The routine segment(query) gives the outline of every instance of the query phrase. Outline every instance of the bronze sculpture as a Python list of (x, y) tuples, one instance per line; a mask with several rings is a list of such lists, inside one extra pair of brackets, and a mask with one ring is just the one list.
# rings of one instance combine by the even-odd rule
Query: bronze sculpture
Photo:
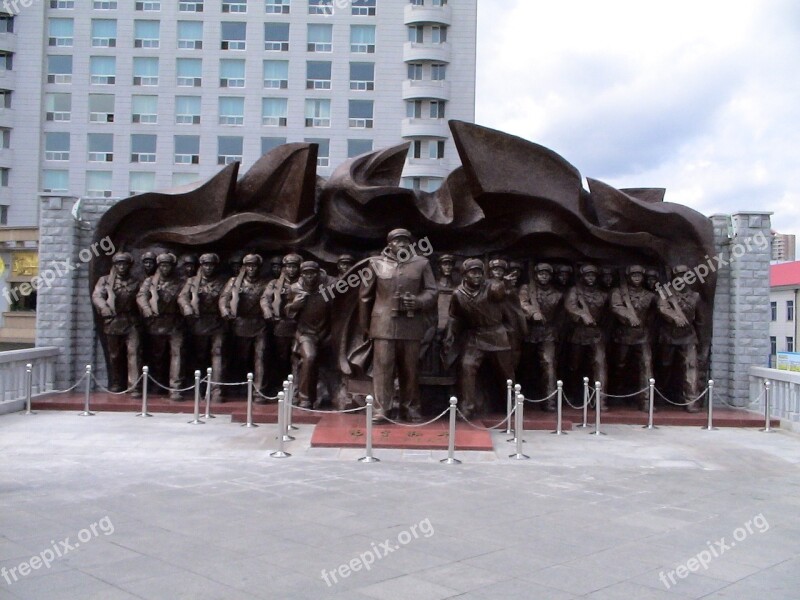
[(341, 278), (352, 268), (355, 263), (355, 260), (353, 256), (349, 254), (344, 254), (339, 256), (336, 262), (337, 277)]
[(147, 251), (142, 254), (141, 259), (141, 263), (143, 272), (145, 277), (149, 277), (154, 275), (157, 266), (156, 261), (157, 256), (155, 252), (151, 251)]
[[(277, 374), (290, 372), (291, 367), (292, 348), (295, 340), (297, 321), (286, 313), (286, 306), (290, 296), (291, 286), (299, 281), (300, 273), (300, 266), (303, 261), (302, 257), (294, 252), (283, 257), (281, 275), (267, 284), (260, 300), (264, 317), (272, 323), (272, 339), (274, 343), (273, 359), (277, 369)], [(281, 379), (275, 378), (271, 384), (274, 390)]]

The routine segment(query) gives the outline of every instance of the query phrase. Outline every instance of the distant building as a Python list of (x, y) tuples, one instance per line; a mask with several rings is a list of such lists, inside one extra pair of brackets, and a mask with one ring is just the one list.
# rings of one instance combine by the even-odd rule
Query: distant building
[(771, 316), (769, 332), (771, 345), (771, 361), (774, 365), (777, 352), (797, 352), (797, 341), (800, 334), (798, 328), (797, 309), (800, 298), (800, 261), (795, 261), (772, 265), (770, 269), (770, 304)]
[(795, 259), (796, 235), (782, 234), (773, 231), (772, 236), (772, 261), (781, 262), (794, 261)]

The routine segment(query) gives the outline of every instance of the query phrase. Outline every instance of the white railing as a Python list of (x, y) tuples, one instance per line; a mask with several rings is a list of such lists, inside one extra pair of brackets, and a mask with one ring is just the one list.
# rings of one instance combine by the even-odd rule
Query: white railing
[(26, 397), (26, 364), (33, 364), (32, 374), (33, 376), (32, 391), (33, 396), (42, 394), (54, 388), (56, 359), (61, 351), (56, 347), (41, 347), (28, 349), (0, 352), (0, 413), (10, 412), (16, 410), (21, 410)]
[(762, 395), (764, 391), (764, 382), (770, 381), (770, 394), (771, 416), (796, 423), (800, 422), (800, 372), (796, 372), (760, 367), (751, 367), (749, 372), (750, 386), (750, 398), (751, 402), (757, 398), (762, 397), (758, 405), (751, 408), (764, 410), (764, 400)]

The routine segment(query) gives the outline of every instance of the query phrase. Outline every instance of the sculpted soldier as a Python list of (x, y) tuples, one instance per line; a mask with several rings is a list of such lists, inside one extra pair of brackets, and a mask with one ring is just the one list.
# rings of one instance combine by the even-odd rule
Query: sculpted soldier
[(562, 293), (566, 293), (573, 285), (573, 268), (569, 265), (557, 265), (555, 268), (555, 284)]
[(503, 382), (514, 377), (514, 368), (511, 344), (504, 321), (504, 308), (508, 291), (505, 280), (485, 279), (483, 262), (478, 259), (467, 259), (463, 266), (463, 280), (452, 296), (450, 308), (450, 329), (448, 333), (446, 346), (451, 346), (456, 339), (463, 336), (464, 344), (460, 359), (460, 375), (459, 379), (461, 399), (460, 406), (462, 413), (468, 418), (484, 410), (478, 391), (478, 373), (483, 362), (488, 358), (493, 364), (496, 374)]
[(489, 263), (489, 268), (490, 278), (497, 280), (502, 280), (508, 272), (508, 262), (503, 259), (492, 259)]
[(262, 295), (260, 302), (264, 317), (272, 321), (275, 346), (275, 354), (274, 361), (276, 365), (275, 375), (283, 380), (291, 369), (291, 359), (297, 324), (295, 320), (286, 314), (285, 308), (289, 298), (291, 286), (299, 281), (302, 257), (294, 253), (290, 253), (282, 258), (282, 270), (280, 276), (267, 284)]
[(330, 322), (331, 304), (325, 300), (320, 292), (320, 286), (328, 284), (328, 278), (315, 261), (305, 261), (300, 266), (300, 280), (291, 286), (290, 296), (285, 309), (286, 315), (297, 321), (297, 329), (293, 348), (294, 368), (298, 392), (298, 405), (303, 408), (312, 408), (316, 402), (316, 391), (318, 379), (320, 347), (328, 340), (330, 333)]
[(344, 254), (339, 256), (336, 263), (337, 269), (337, 277), (340, 278), (344, 276), (353, 266), (355, 264), (355, 260), (353, 256), (349, 254)]
[[(661, 355), (660, 360), (665, 367), (675, 369), (681, 383), (682, 402), (690, 402), (697, 397), (698, 378), (697, 329), (699, 322), (699, 313), (697, 309), (700, 299), (700, 295), (687, 286), (680, 284), (685, 283), (681, 278), (690, 270), (684, 264), (673, 268), (673, 280), (679, 280), (677, 285), (664, 287), (669, 291), (657, 299), (657, 308), (664, 321), (661, 327), (659, 337)], [(699, 401), (695, 400), (686, 406), (687, 412), (696, 412), (700, 410)]]
[(232, 253), (228, 259), (228, 266), (231, 276), (235, 278), (241, 271), (243, 264), (243, 260), (245, 253), (237, 251), (237, 252)]
[(660, 281), (659, 274), (657, 270), (653, 268), (647, 268), (645, 271), (645, 282), (644, 284), (645, 288), (652, 292), (657, 292), (657, 287)]
[[(145, 319), (146, 329), (150, 337), (152, 368), (157, 379), (163, 385), (163, 368), (169, 356), (169, 387), (173, 389), (179, 388), (181, 383), (181, 355), (184, 338), (183, 325), (178, 304), (178, 297), (182, 288), (182, 282), (175, 269), (176, 261), (175, 254), (163, 253), (157, 256), (157, 270), (154, 275), (145, 279), (137, 295), (137, 303), (142, 314)], [(170, 394), (170, 400), (181, 400), (181, 393), (173, 390)]]
[(145, 277), (149, 277), (154, 275), (157, 267), (156, 260), (156, 254), (151, 251), (147, 251), (142, 254), (141, 259), (142, 268)]
[[(570, 370), (576, 375), (584, 356), (588, 356), (591, 366), (591, 382), (600, 381), (604, 386), (608, 386), (605, 339), (602, 324), (607, 313), (608, 293), (598, 288), (598, 269), (595, 265), (587, 264), (580, 268), (580, 281), (567, 294), (565, 300), (565, 309), (574, 326), (570, 338)], [(604, 400), (601, 405), (601, 410), (608, 410)]]
[(267, 273), (267, 277), (268, 281), (274, 280), (279, 278), (281, 274), (283, 266), (283, 260), (281, 256), (273, 256), (269, 262), (269, 272)]
[[(193, 347), (198, 356), (198, 365), (210, 365), (212, 369), (212, 380), (220, 381), (222, 376), (222, 351), (225, 329), (225, 322), (219, 311), (219, 301), (226, 283), (225, 278), (218, 276), (219, 256), (212, 253), (200, 255), (199, 262), (199, 272), (186, 280), (178, 299), (182, 313), (188, 322), (188, 328), (194, 339)], [(220, 386), (213, 386), (211, 396), (213, 401), (221, 401)]]
[(440, 291), (452, 291), (456, 288), (458, 284), (454, 273), (455, 257), (449, 254), (446, 254), (439, 257), (438, 262), (439, 277), (437, 280), (437, 285)]
[(605, 291), (610, 292), (616, 285), (617, 274), (615, 268), (611, 266), (602, 266), (600, 269), (600, 287)]
[(387, 239), (388, 246), (382, 255), (371, 257), (369, 263), (375, 275), (359, 289), (359, 316), (361, 325), (373, 342), (373, 387), (377, 408), (374, 420), (383, 420), (393, 407), (395, 373), (399, 381), (400, 393), (400, 417), (412, 422), (421, 422), (419, 385), (418, 379), (421, 342), (426, 332), (425, 312), (436, 307), (438, 291), (429, 260), (411, 252), (412, 236), (407, 229), (396, 229), (389, 232)]
[(141, 370), (141, 324), (136, 301), (136, 296), (140, 286), (140, 281), (132, 276), (131, 271), (133, 259), (129, 253), (123, 252), (114, 255), (112, 259), (113, 266), (109, 275), (101, 277), (95, 286), (92, 296), (92, 303), (103, 319), (103, 330), (106, 335), (110, 366), (109, 373), (110, 391), (119, 392), (134, 386)]
[[(649, 387), (649, 380), (653, 375), (650, 329), (656, 298), (655, 294), (643, 287), (645, 272), (644, 268), (638, 265), (633, 265), (626, 268), (627, 281), (623, 280), (620, 286), (611, 290), (610, 309), (617, 321), (613, 331), (612, 339), (617, 349), (616, 360), (619, 371), (629, 373), (627, 378), (636, 382), (636, 390), (645, 390)], [(645, 391), (638, 398), (640, 410), (646, 411), (649, 407), (649, 394)]]
[[(560, 315), (563, 308), (563, 294), (552, 285), (553, 267), (547, 263), (539, 263), (534, 268), (534, 277), (529, 284), (521, 286), (519, 294), (520, 302), (528, 321), (528, 334), (525, 341), (532, 346), (533, 353), (538, 363), (538, 369), (531, 369), (542, 374), (541, 378), (543, 385), (540, 390), (542, 396), (550, 395), (556, 388), (557, 350), (558, 333), (561, 322)], [(556, 399), (551, 399), (542, 407), (547, 411), (553, 412), (556, 407)]]
[(181, 267), (180, 271), (181, 277), (185, 280), (195, 276), (198, 272), (199, 266), (198, 258), (196, 254), (188, 254), (182, 257)]
[(522, 263), (511, 260), (508, 264), (508, 272), (504, 279), (507, 291), (505, 313), (506, 326), (512, 348), (512, 358), (515, 370), (519, 364), (522, 350), (522, 343), (527, 334), (527, 320), (520, 303), (519, 284), (523, 269)]
[(264, 385), (264, 379), (266, 352), (266, 317), (260, 306), (260, 299), (266, 287), (266, 281), (259, 276), (262, 260), (258, 254), (248, 254), (243, 259), (243, 266), (237, 275), (227, 282), (219, 299), (219, 311), (224, 319), (231, 321), (235, 345), (235, 354), (242, 362), (253, 364), (254, 386), (260, 391)]

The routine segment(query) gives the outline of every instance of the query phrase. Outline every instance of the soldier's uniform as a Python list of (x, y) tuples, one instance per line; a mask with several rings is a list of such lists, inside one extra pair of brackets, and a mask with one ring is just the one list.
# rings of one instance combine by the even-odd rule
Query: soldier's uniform
[[(183, 315), (187, 318), (189, 331), (194, 339), (194, 347), (198, 359), (196, 364), (208, 366), (209, 362), (212, 369), (212, 378), (220, 382), (222, 375), (222, 351), (226, 326), (219, 309), (219, 301), (226, 283), (225, 278), (216, 275), (206, 278), (201, 269), (196, 275), (186, 280), (178, 300)], [(201, 255), (199, 261), (200, 265), (210, 264), (219, 265), (219, 256), (210, 253)], [(218, 401), (221, 397), (219, 386), (213, 386), (211, 394), (214, 401)]]
[[(627, 288), (620, 286), (611, 291), (610, 308), (617, 321), (613, 330), (612, 338), (617, 350), (617, 365), (620, 369), (633, 366), (636, 375), (631, 374), (628, 378), (637, 381), (637, 390), (644, 390), (649, 387), (649, 380), (653, 375), (650, 329), (655, 301), (655, 294), (640, 285), (629, 284)], [(636, 272), (644, 277), (645, 269), (637, 265), (626, 268), (626, 275), (630, 276)], [(648, 407), (648, 393), (643, 391), (639, 398), (640, 408), (645, 411)], [(631, 362), (632, 355), (636, 357), (636, 363)]]
[[(565, 299), (565, 309), (573, 324), (573, 328), (570, 337), (570, 369), (574, 374), (579, 369), (581, 361), (584, 355), (588, 354), (591, 365), (593, 381), (600, 381), (604, 386), (608, 385), (605, 340), (602, 324), (607, 313), (608, 299), (608, 294), (596, 286), (588, 286), (582, 280), (569, 290)], [(591, 273), (597, 274), (597, 268), (593, 265), (583, 265), (580, 270), (582, 278)], [(587, 316), (592, 318), (593, 324), (586, 324), (582, 319)]]
[[(109, 275), (101, 277), (96, 284), (92, 296), (93, 304), (103, 319), (103, 331), (106, 336), (110, 367), (109, 380), (111, 391), (118, 392), (134, 386), (141, 370), (141, 323), (136, 298), (141, 282), (130, 274), (124, 278), (116, 274), (116, 268), (112, 266), (112, 271)], [(132, 265), (133, 259), (129, 253), (117, 253), (112, 259), (113, 265), (122, 262)]]
[[(369, 258), (369, 262), (375, 276), (359, 289), (361, 323), (373, 341), (373, 387), (377, 407), (376, 418), (383, 417), (393, 406), (395, 371), (400, 384), (400, 410), (411, 422), (420, 420), (420, 395), (418, 378), (421, 342), (426, 332), (426, 326), (423, 312), (434, 307), (437, 301), (438, 289), (428, 259), (413, 254), (407, 261), (401, 261), (388, 254)], [(416, 298), (417, 308), (411, 312), (402, 308), (402, 299), (406, 294)], [(390, 232), (387, 238), (388, 243), (398, 237), (413, 238), (408, 230), (398, 229)]]
[[(169, 387), (175, 389), (180, 388), (181, 380), (182, 350), (184, 339), (184, 330), (178, 303), (178, 297), (182, 288), (182, 281), (174, 269), (176, 258), (172, 253), (164, 253), (157, 256), (157, 270), (155, 274), (145, 279), (137, 295), (137, 303), (142, 314), (145, 318), (146, 330), (150, 337), (151, 349), (153, 362), (152, 367), (159, 382), (163, 384), (163, 374), (162, 367), (166, 362), (167, 352), (169, 356)], [(161, 265), (166, 263), (174, 266), (169, 276), (163, 277), (161, 271)], [(171, 399), (177, 400), (181, 398), (180, 393), (174, 391), (169, 394)]]
[[(533, 347), (533, 356), (537, 359), (542, 376), (543, 387), (540, 391), (544, 395), (548, 395), (556, 389), (557, 347), (564, 294), (550, 284), (544, 286), (537, 282), (521, 286), (519, 293), (520, 304), (528, 320), (528, 331), (525, 341)], [(542, 271), (553, 273), (553, 267), (546, 263), (541, 263), (535, 266), (535, 273)], [(555, 410), (555, 401), (550, 399), (545, 406), (545, 410)]]
[[(274, 341), (274, 349), (275, 377), (285, 378), (291, 369), (291, 359), (297, 324), (296, 320), (287, 315), (285, 309), (292, 285), (298, 282), (299, 276), (299, 266), (303, 261), (300, 255), (292, 253), (283, 257), (282, 264), (284, 269), (279, 277), (268, 282), (260, 300), (263, 314), (268, 316), (272, 323), (272, 337)], [(287, 276), (286, 269), (287, 265), (294, 265), (298, 267), (297, 274), (291, 277)], [(273, 384), (279, 383), (275, 380)]]
[[(490, 279), (483, 282), (477, 291), (470, 290), (464, 280), (455, 291), (451, 301), (450, 310), (452, 337), (465, 336), (464, 348), (460, 363), (461, 412), (468, 417), (481, 411), (486, 407), (480, 406), (480, 399), (478, 393), (478, 372), (485, 359), (490, 359), (503, 382), (514, 378), (514, 367), (512, 349), (504, 319), (507, 289), (503, 280)], [(464, 278), (471, 269), (483, 269), (483, 262), (477, 259), (470, 259), (464, 262)]]

